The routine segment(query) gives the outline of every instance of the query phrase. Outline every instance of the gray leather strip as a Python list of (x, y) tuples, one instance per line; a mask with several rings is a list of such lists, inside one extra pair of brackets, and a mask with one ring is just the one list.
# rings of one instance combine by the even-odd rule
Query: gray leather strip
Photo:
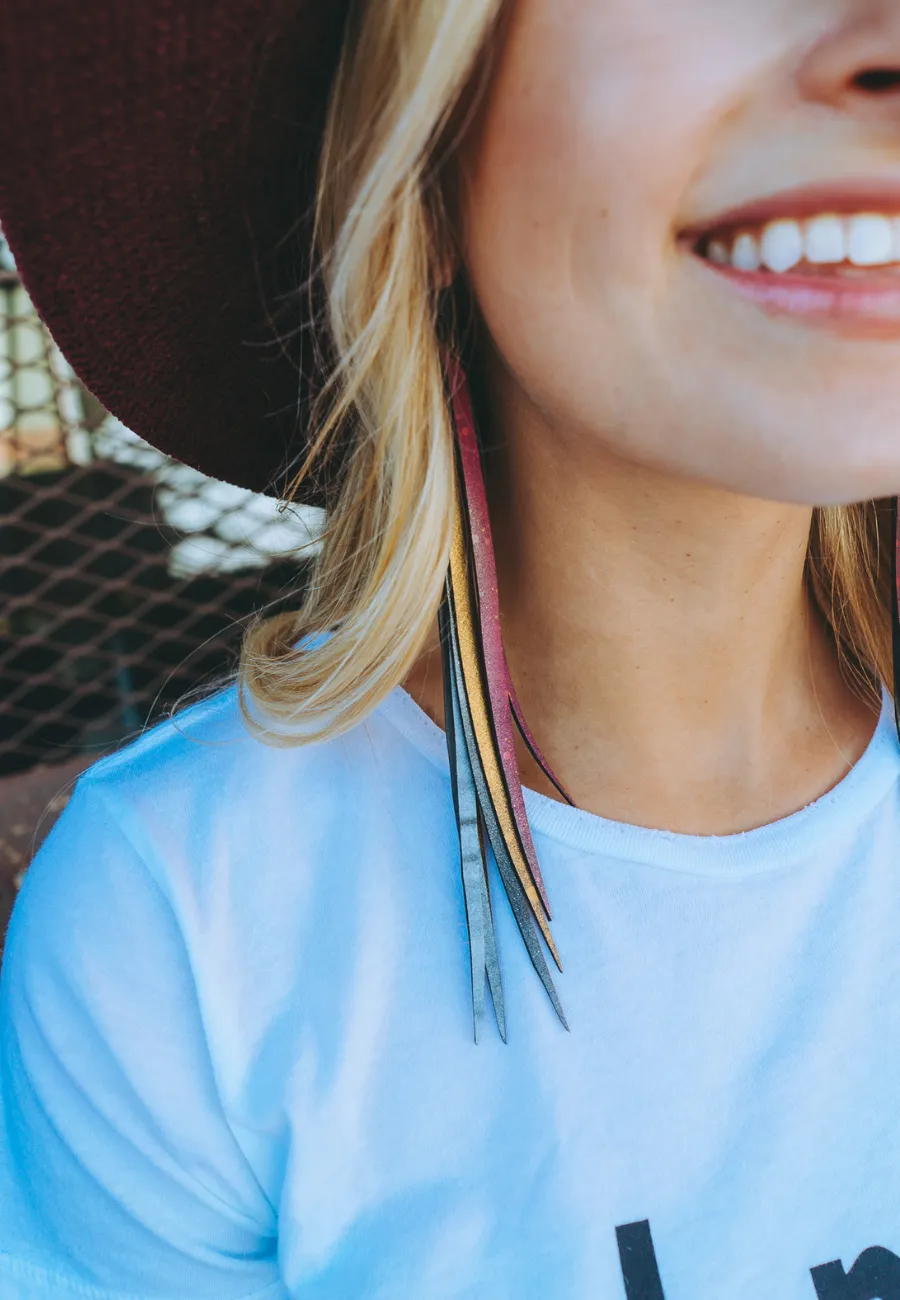
[(458, 686), (455, 692), (459, 701), (460, 718), (475, 782), (480, 810), (501, 878), (516, 920), (532, 962), (564, 1028), (569, 1028), (541, 946), (540, 933), (535, 922), (527, 899), (516, 874), (512, 859), (507, 848), (484, 774), (471, 717), (470, 707), (465, 689), (451, 589), (447, 605), (454, 679)]
[[(486, 924), (492, 927), (489, 910), (486, 906), (486, 885), (481, 837), (479, 828), (477, 791), (464, 737), (459, 702), (459, 687), (451, 654), (444, 670), (445, 726), (460, 844), (461, 868), (469, 938), (475, 1042), (477, 1043), (485, 1012)], [(450, 635), (446, 626), (446, 616), (442, 607), (442, 640)]]

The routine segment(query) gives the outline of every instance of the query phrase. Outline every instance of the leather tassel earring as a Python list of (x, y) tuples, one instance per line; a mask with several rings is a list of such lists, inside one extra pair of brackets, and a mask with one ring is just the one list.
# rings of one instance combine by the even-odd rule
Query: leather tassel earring
[(569, 797), (541, 753), (525, 721), (513, 687), (500, 632), (498, 589), (487, 504), (471, 401), (464, 373), (455, 356), (444, 357), (448, 395), (456, 436), (457, 470), (456, 510), (450, 563), (440, 615), (445, 697), (445, 723), (458, 828), (470, 950), (476, 1043), (485, 1012), (484, 982), (487, 977), (502, 1038), (506, 1039), (505, 1011), (490, 896), (484, 839), (490, 843), (504, 889), (532, 962), (564, 1027), (568, 1027), (541, 945), (542, 937), (558, 968), (563, 969), (549, 928), (550, 908), (528, 824), (514, 743), (514, 722), (547, 777), (571, 804)]
[(894, 497), (892, 504), (891, 516), (892, 528), (892, 580), (891, 584), (892, 602), (892, 640), (893, 692), (895, 724), (900, 739), (900, 497)]

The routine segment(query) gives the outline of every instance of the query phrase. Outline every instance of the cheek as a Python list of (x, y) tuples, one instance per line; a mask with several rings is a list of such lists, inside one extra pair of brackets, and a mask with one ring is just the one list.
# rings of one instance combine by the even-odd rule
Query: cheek
[(672, 275), (680, 263), (674, 236), (690, 196), (746, 90), (771, 55), (765, 37), (779, 25), (762, 20), (758, 11), (784, 0), (707, 0), (609, 0), (519, 0), (471, 166), (466, 215), (465, 259), (481, 309), (498, 347), (517, 370), (515, 353), (538, 335), (587, 356), (622, 340), (623, 330), (649, 331), (666, 311)]
[(563, 104), (554, 103), (550, 112), (542, 111), (540, 98), (527, 90), (521, 94), (504, 94), (484, 136), (468, 190), (465, 248), (466, 265), (486, 314), (495, 305), (502, 314), (504, 300), (514, 306), (532, 297), (538, 285), (547, 288), (565, 283), (571, 222), (572, 182), (579, 151)]
[[(622, 6), (589, 6), (569, 0), (524, 7), (531, 17), (511, 32), (468, 178), (464, 257), (479, 305), (498, 348), (519, 376), (534, 370), (533, 352), (564, 352), (572, 363), (622, 340), (623, 326), (641, 330), (654, 315), (674, 256), (673, 225), (695, 165), (698, 133), (704, 129), (701, 105), (686, 100), (687, 73), (655, 4), (652, 22), (641, 0), (630, 0), (630, 28), (610, 21), (610, 12)], [(683, 105), (677, 118), (670, 109), (673, 101)]]
[(670, 181), (652, 159), (665, 157), (656, 135), (641, 143), (635, 123), (628, 146), (606, 129), (601, 112), (584, 99), (577, 107), (555, 102), (547, 112), (510, 112), (497, 122), (481, 157), (468, 215), (464, 257), (474, 293), (495, 347), (537, 407), (576, 417), (591, 411), (602, 423), (618, 421), (613, 388), (605, 381), (598, 392), (597, 358), (605, 358), (605, 374), (622, 373), (632, 355), (653, 345), (647, 334), (658, 313), (670, 255), (668, 221), (673, 195), (658, 196)]

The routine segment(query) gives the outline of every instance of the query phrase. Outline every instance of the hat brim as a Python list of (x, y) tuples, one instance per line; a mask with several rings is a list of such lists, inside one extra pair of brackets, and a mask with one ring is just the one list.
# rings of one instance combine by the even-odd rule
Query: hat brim
[[(348, 9), (347, 0), (274, 0), (265, 6), (250, 0), (7, 0), (0, 52), (0, 222), (34, 305), (83, 383), (107, 409), (154, 446), (218, 479), (277, 494), (303, 450), (307, 404), (317, 368), (308, 296), (310, 224), (322, 124)], [(325, 505), (334, 482), (322, 474), (305, 485), (302, 500)]]

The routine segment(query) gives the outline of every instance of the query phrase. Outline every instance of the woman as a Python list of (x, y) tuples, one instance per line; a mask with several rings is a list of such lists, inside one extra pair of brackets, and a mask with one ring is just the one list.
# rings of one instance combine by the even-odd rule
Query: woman
[[(208, 470), (258, 487), (275, 466), (280, 433), (246, 439), (247, 352), (198, 271), (236, 211), (207, 201), (240, 133), (226, 129), (229, 102), (261, 94), (269, 114), (241, 166), (274, 176), (277, 85), (302, 87), (317, 172), (315, 335), (274, 324), (318, 374), (285, 495), (329, 504), (325, 545), (303, 610), (249, 634), (239, 686), (197, 705), (90, 770), (28, 875), (12, 920), (3, 979), (0, 1296), (374, 1298), (733, 1299), (900, 1298), (900, 759), (892, 705), (894, 495), (900, 490), (900, 16), (882, 0), (512, 0), (371, 0), (352, 9), (336, 73), (330, 51), (344, 14), (274, 6), (265, 78), (214, 77), (260, 17), (235, 0), (214, 16), (139, 4), (111, 19), (102, 5), (56, 6), (72, 81), (105, 107), (41, 115), (48, 34), (23, 2), (15, 12), (3, 112), (28, 139), (29, 186), (58, 187), (52, 218), (3, 189), (0, 216), (39, 307), (90, 387), (139, 432)], [(37, 148), (78, 140), (68, 199)], [(196, 191), (157, 162), (200, 142)], [(170, 212), (205, 204), (189, 244)], [(176, 248), (185, 270), (154, 278), (146, 266)], [(99, 234), (76, 238), (86, 202)]]

